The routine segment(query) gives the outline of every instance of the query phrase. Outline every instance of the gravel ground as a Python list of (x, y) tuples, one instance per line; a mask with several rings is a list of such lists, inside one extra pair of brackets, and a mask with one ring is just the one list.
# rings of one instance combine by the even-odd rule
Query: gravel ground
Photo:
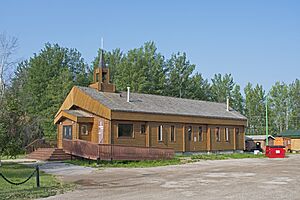
[(228, 160), (202, 161), (195, 163), (181, 165), (150, 168), (118, 168), (94, 169), (62, 164), (47, 164), (42, 167), (46, 172), (61, 176), (64, 181), (69, 182), (77, 183), (79, 187), (74, 191), (46, 198), (50, 200), (66, 200), (87, 199), (92, 200), (96, 199), (103, 200), (119, 199), (126, 200), (146, 200), (158, 199), (163, 200), (168, 199), (172, 200), (181, 199), (236, 199), (240, 200), (247, 199), (300, 199), (300, 154), (290, 156), (284, 159), (250, 159)]

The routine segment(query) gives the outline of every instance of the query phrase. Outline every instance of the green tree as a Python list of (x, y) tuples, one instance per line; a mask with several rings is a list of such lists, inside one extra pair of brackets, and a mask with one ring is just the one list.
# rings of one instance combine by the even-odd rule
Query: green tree
[(201, 74), (197, 72), (197, 73), (190, 78), (189, 81), (187, 88), (187, 92), (186, 94), (187, 98), (202, 100), (209, 100), (210, 98), (210, 85), (208, 82), (208, 80), (203, 78)]
[(230, 102), (230, 106), (234, 109), (242, 113), (243, 113), (243, 99), (240, 90), (240, 86), (234, 82), (234, 80), (231, 74), (226, 74), (223, 76), (220, 74), (215, 74), (213, 79), (212, 77), (211, 92), (211, 99), (216, 102), (225, 103), (227, 98), (229, 98)]
[(240, 86), (236, 84), (232, 92), (231, 98), (231, 102), (230, 104), (234, 110), (238, 111), (243, 114), (244, 112), (244, 104), (243, 106), (244, 100), (240, 90)]
[[(169, 60), (167, 60), (166, 68), (167, 70), (167, 77), (166, 88), (165, 93), (170, 96), (178, 97), (182, 98), (188, 98), (189, 96), (188, 88), (192, 80), (191, 81), (192, 74), (195, 68), (195, 64), (191, 64), (189, 60), (187, 60), (186, 53), (176, 53), (178, 54), (173, 54)], [(200, 79), (199, 75), (196, 75), (199, 77), (194, 77)]]
[(231, 95), (234, 88), (235, 84), (231, 75), (232, 74), (226, 74), (223, 76), (220, 74), (215, 74), (213, 79), (212, 80), (211, 90), (212, 94), (212, 100), (213, 100), (217, 102), (226, 102), (227, 97), (231, 98)]
[(80, 85), (87, 86), (90, 81), (87, 77), (87, 67), (80, 53), (75, 49), (64, 48), (57, 45), (46, 44), (39, 54), (35, 54), (33, 58), (30, 58), (27, 62), (26, 71), (27, 69), (27, 79), (23, 86), (24, 94), (22, 98), (26, 99), (25, 105), (26, 111), (31, 117), (39, 120), (38, 122), (41, 126), (43, 132), (46, 137), (55, 138), (56, 130), (53, 121), (54, 116), (70, 90), (75, 85)]
[[(108, 52), (104, 51), (104, 58), (105, 62), (109, 68), (110, 72), (110, 80), (113, 84), (115, 82), (115, 78), (118, 72), (118, 68), (119, 70), (121, 67), (124, 56), (123, 52), (118, 48), (113, 50), (110, 52), (109, 50)], [(99, 57), (101, 49), (100, 50), (99, 48), (97, 57), (94, 59), (93, 64), (93, 68), (97, 67), (99, 63)]]
[(288, 86), (284, 83), (276, 82), (272, 87), (270, 91), (269, 96), (268, 102), (270, 106), (270, 114), (269, 116), (271, 124), (270, 129), (271, 129), (273, 133), (279, 133), (288, 128), (288, 116), (289, 110), (290, 104), (289, 106), (290, 99), (289, 95)]
[[(122, 91), (127, 90), (127, 87), (131, 87), (131, 91), (136, 92), (148, 93), (155, 94), (162, 94), (164, 90), (165, 76), (164, 61), (164, 57), (158, 52), (154, 42), (146, 42), (142, 47), (130, 50), (125, 54), (120, 51), (120, 49), (116, 49), (111, 52), (104, 52), (105, 60), (110, 70), (110, 74), (111, 82), (115, 83), (118, 90)], [(93, 63), (96, 68), (99, 62), (99, 55)]]
[(244, 90), (245, 96), (245, 106), (244, 110), (245, 115), (248, 119), (248, 125), (247, 134), (264, 134), (265, 132), (265, 91), (264, 91), (262, 86), (257, 84), (253, 89), (252, 83), (248, 83), (245, 88)]
[(299, 130), (300, 128), (300, 80), (298, 79), (297, 79), (289, 85), (289, 99), (288, 104), (289, 108), (288, 118), (289, 121), (288, 126), (287, 128), (293, 130)]

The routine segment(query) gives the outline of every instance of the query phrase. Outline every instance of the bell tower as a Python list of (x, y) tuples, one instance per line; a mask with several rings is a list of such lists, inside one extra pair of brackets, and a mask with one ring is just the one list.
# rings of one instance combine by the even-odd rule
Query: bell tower
[(110, 82), (110, 77), (109, 68), (106, 66), (103, 53), (103, 48), (101, 48), (99, 58), (99, 63), (97, 67), (95, 67), (93, 77), (93, 82), (89, 87), (96, 89), (99, 91), (106, 92), (115, 92), (115, 85), (111, 83)]

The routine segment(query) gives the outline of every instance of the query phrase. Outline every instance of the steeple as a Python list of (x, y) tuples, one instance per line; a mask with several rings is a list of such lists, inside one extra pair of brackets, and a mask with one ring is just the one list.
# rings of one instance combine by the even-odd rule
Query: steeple
[(109, 68), (106, 66), (104, 57), (103, 44), (103, 39), (101, 39), (101, 48), (99, 54), (99, 61), (98, 66), (94, 68), (93, 82), (89, 87), (96, 89), (99, 91), (106, 92), (115, 92), (115, 85), (110, 83), (110, 77)]

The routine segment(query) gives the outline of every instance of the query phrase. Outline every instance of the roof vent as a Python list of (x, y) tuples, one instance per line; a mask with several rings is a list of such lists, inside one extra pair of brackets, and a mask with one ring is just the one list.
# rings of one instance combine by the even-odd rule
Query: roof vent
[(130, 102), (130, 87), (127, 87), (127, 102)]

